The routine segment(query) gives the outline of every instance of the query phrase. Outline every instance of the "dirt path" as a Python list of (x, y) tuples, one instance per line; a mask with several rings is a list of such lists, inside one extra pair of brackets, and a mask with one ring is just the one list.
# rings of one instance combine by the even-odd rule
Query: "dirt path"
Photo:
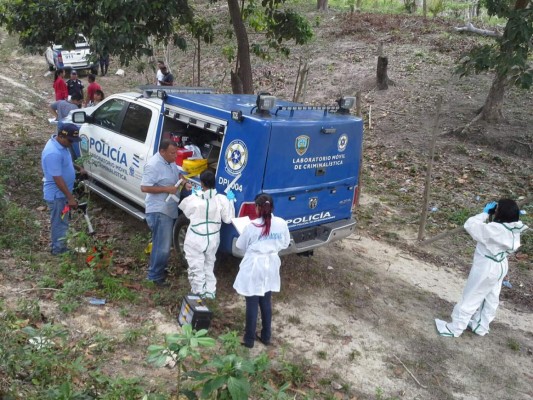
[[(531, 314), (518, 313), (501, 305), (490, 334), (481, 338), (467, 331), (457, 340), (437, 336), (433, 321), (434, 317), (449, 318), (454, 303), (460, 298), (465, 279), (461, 272), (428, 263), (382, 242), (363, 235), (350, 237), (329, 249), (320, 250), (313, 261), (327, 269), (327, 274), (341, 274), (355, 279), (348, 284), (348, 290), (327, 288), (308, 294), (303, 293), (277, 306), (279, 313), (273, 319), (281, 343), (293, 352), (311, 360), (323, 370), (365, 393), (382, 388), (386, 394), (408, 399), (532, 399), (533, 376), (529, 374), (533, 344), (533, 319)], [(506, 346), (511, 338), (520, 342), (522, 348), (517, 355)], [(416, 383), (396, 357), (402, 360), (421, 384)], [(509, 376), (501, 375), (503, 370), (509, 371)], [(491, 395), (495, 391), (500, 393), (496, 396)]]

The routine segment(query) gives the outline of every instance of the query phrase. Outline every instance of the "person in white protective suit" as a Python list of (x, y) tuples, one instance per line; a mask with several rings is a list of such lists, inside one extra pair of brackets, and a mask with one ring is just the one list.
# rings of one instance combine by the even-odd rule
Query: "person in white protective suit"
[(214, 266), (216, 259), (216, 254), (220, 241), (220, 231), (222, 222), (230, 224), (235, 215), (233, 200), (235, 197), (231, 189), (227, 195), (217, 194), (215, 187), (215, 174), (210, 171), (204, 171), (200, 176), (202, 191), (194, 192), (182, 200), (179, 207), (190, 221), (184, 243), (185, 258), (188, 264), (188, 276), (191, 287), (191, 292), (206, 298), (214, 299), (216, 295), (216, 279), (214, 273)]
[[(508, 271), (508, 263), (507, 256), (517, 250), (520, 246), (520, 236), (528, 227), (519, 221), (520, 211), (515, 201), (508, 199), (501, 199), (498, 203), (492, 202), (487, 204), (482, 213), (469, 218), (464, 225), (465, 229), (477, 243), (473, 260), (473, 264), (466, 283), (461, 300), (454, 308), (452, 314), (452, 322), (448, 323), (439, 319), (434, 319), (439, 336), (459, 337), (467, 327), (480, 336), (486, 335), (489, 331), (489, 324), (494, 319), (498, 305), (502, 282)], [(494, 215), (494, 221), (486, 223), (490, 213)]]
[[(239, 271), (233, 286), (238, 294), (245, 296), (246, 300), (246, 321), (244, 338), (242, 345), (252, 348), (256, 339), (265, 345), (269, 345), (271, 338), (271, 323), (272, 313), (271, 298), (272, 292), (280, 292), (280, 268), (281, 262), (278, 252), (288, 247), (290, 243), (290, 235), (286, 221), (272, 214), (274, 204), (271, 196), (266, 194), (260, 194), (255, 199), (257, 218), (244, 228), (236, 243), (236, 247), (246, 252), (240, 266)], [(262, 329), (260, 335), (256, 334), (256, 329), (258, 313), (258, 306), (261, 312)]]

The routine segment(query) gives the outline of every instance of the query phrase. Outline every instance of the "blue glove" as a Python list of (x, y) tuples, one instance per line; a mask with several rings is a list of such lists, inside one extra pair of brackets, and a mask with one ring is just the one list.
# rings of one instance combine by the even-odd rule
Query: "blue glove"
[(233, 191), (231, 190), (229, 190), (226, 195), (228, 199), (228, 200), (233, 201), (237, 200), (236, 199), (236, 197)]
[(487, 203), (484, 208), (483, 211), (485, 213), (489, 214), (491, 210), (495, 209), (497, 205), (497, 202), (493, 201), (494, 202)]

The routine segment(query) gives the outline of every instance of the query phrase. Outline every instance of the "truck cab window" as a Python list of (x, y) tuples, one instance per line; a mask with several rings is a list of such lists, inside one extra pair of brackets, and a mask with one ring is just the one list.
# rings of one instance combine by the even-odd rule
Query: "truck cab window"
[(152, 116), (152, 111), (138, 104), (130, 103), (123, 122), (120, 133), (123, 135), (142, 142), (145, 142)]
[(118, 131), (120, 124), (120, 120), (123, 110), (127, 103), (126, 101), (119, 99), (113, 99), (108, 101), (96, 110), (93, 115), (94, 119), (94, 124), (104, 127), (113, 131)]

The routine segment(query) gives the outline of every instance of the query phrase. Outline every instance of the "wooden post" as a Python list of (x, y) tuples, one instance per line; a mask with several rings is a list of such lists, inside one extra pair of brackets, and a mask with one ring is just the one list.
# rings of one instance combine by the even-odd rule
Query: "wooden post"
[(387, 74), (388, 58), (383, 55), (383, 44), (384, 43), (380, 42), (378, 48), (378, 52), (377, 75), (377, 86), (378, 90), (387, 90), (389, 81)]
[(359, 90), (356, 94), (356, 116), (363, 118), (362, 117), (361, 100), (361, 93)]
[[(359, 206), (360, 202), (361, 193), (362, 187), (362, 179), (363, 157), (364, 152), (363, 150), (364, 140), (361, 148), (358, 176), (358, 192), (355, 206)], [(359, 90), (356, 94), (356, 116), (362, 118), (361, 99), (361, 93)], [(363, 122), (363, 129), (364, 127), (364, 120)], [(364, 135), (363, 138), (364, 139)]]
[(430, 195), (431, 177), (434, 158), (435, 148), (437, 136), (437, 131), (441, 112), (442, 100), (442, 96), (439, 95), (437, 102), (437, 112), (432, 132), (429, 157), (426, 175), (424, 191), (424, 197), (420, 222), (418, 236), (418, 240), (422, 240), (424, 237), (425, 227), (427, 219), (428, 206), (430, 199)]

